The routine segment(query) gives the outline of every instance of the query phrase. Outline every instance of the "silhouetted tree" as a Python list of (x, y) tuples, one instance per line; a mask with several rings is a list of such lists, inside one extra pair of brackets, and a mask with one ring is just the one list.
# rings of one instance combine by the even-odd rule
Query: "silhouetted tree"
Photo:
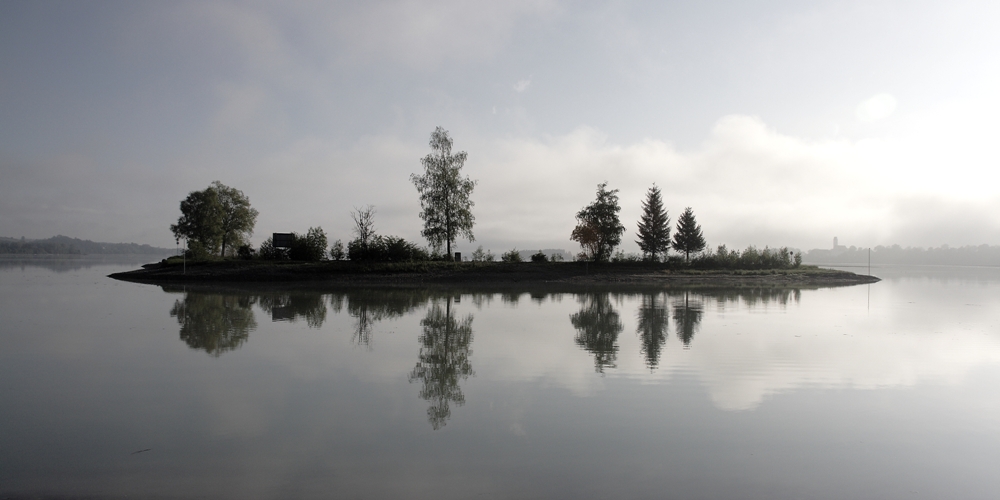
[(180, 337), (190, 348), (203, 350), (215, 357), (238, 348), (248, 339), (249, 332), (255, 329), (257, 325), (252, 309), (254, 297), (246, 295), (225, 295), (187, 292), (183, 300), (177, 300), (170, 311), (170, 315), (176, 318), (180, 326)]
[(437, 127), (431, 135), (430, 144), (432, 152), (421, 160), (425, 170), (423, 175), (412, 174), (411, 179), (420, 194), (421, 209), (420, 216), (424, 221), (424, 227), (421, 233), (437, 251), (442, 245), (446, 246), (446, 254), (451, 258), (451, 243), (461, 236), (474, 241), (472, 230), (475, 220), (471, 210), (475, 203), (469, 198), (477, 182), (466, 177), (462, 178), (459, 173), (467, 158), (467, 153), (463, 151), (452, 154), (453, 141), (442, 127)]
[(318, 261), (322, 260), (326, 257), (327, 237), (325, 233), (321, 227), (310, 227), (305, 235), (301, 235), (295, 234), (292, 246), (289, 250), (289, 255), (292, 260), (303, 261)]
[(607, 191), (607, 182), (598, 185), (596, 200), (576, 214), (578, 224), (571, 234), (571, 239), (580, 243), (591, 259), (595, 261), (607, 261), (611, 256), (615, 247), (620, 244), (622, 235), (625, 231), (625, 227), (621, 223), (617, 214), (621, 209), (618, 203), (618, 189)]
[(679, 301), (674, 304), (674, 319), (678, 337), (680, 338), (685, 346), (689, 345), (695, 334), (702, 319), (703, 313), (703, 309), (701, 304), (697, 302), (693, 302), (689, 300), (689, 293), (685, 290), (683, 300)]
[(646, 364), (651, 370), (657, 367), (661, 351), (667, 336), (669, 321), (669, 315), (666, 306), (663, 302), (661, 294), (651, 294), (643, 294), (638, 312), (637, 332), (641, 340), (641, 350), (646, 360)]
[(469, 359), (473, 333), (471, 325), (473, 320), (471, 315), (466, 316), (460, 323), (451, 316), (450, 308), (451, 298), (448, 297), (444, 311), (437, 302), (429, 308), (427, 315), (421, 322), (423, 332), (419, 339), (421, 344), (418, 362), (409, 376), (410, 383), (418, 379), (424, 384), (420, 392), (420, 397), (432, 403), (427, 412), (429, 421), (433, 429), (437, 430), (445, 425), (450, 415), (450, 403), (460, 406), (466, 401), (458, 383), (474, 374)]
[(580, 296), (583, 303), (580, 311), (571, 315), (570, 320), (572, 324), (578, 331), (575, 341), (580, 346), (595, 355), (595, 368), (597, 372), (603, 373), (605, 367), (615, 367), (616, 355), (618, 350), (617, 337), (624, 328), (618, 313), (611, 304), (609, 293), (596, 293)]
[(258, 212), (250, 206), (249, 199), (239, 190), (224, 185), (218, 181), (214, 181), (207, 189), (190, 193), (186, 199), (181, 202), (180, 209), (182, 214), (177, 223), (169, 227), (178, 241), (182, 238), (195, 242), (206, 252), (213, 253), (218, 250), (220, 256), (225, 256), (227, 247), (236, 248), (246, 243), (253, 232)]
[(647, 258), (657, 262), (661, 253), (665, 261), (671, 243), (670, 238), (670, 220), (667, 212), (663, 207), (660, 189), (654, 184), (647, 192), (647, 197), (642, 203), (643, 212), (638, 224), (638, 238), (636, 242)]
[(691, 207), (686, 207), (684, 211), (677, 220), (677, 228), (673, 238), (673, 249), (685, 254), (685, 261), (688, 261), (690, 253), (696, 253), (702, 251), (706, 245), (702, 232), (701, 226), (697, 224), (693, 211)]

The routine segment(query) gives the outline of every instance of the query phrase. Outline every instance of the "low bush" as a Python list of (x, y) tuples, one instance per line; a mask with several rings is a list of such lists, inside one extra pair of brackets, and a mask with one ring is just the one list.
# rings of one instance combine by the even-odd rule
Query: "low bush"
[(537, 253), (532, 255), (531, 257), (531, 261), (537, 263), (541, 263), (548, 262), (548, 258), (540, 249)]
[(516, 248), (502, 254), (501, 259), (504, 262), (522, 262), (522, 259), (518, 250)]
[(801, 253), (797, 252), (793, 253), (786, 247), (775, 249), (765, 247), (762, 251), (751, 245), (741, 252), (736, 250), (728, 250), (725, 245), (720, 245), (715, 252), (707, 252), (691, 260), (691, 267), (702, 269), (783, 269), (796, 268), (801, 265)]
[(357, 238), (348, 243), (347, 255), (350, 260), (355, 261), (390, 262), (419, 261), (429, 261), (431, 257), (426, 250), (399, 237), (375, 235), (366, 243)]

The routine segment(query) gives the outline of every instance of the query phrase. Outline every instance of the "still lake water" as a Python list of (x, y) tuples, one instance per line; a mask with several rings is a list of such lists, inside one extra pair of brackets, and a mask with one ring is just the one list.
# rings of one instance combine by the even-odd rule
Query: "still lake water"
[(227, 290), (214, 292), (116, 282), (105, 275), (137, 266), (133, 263), (0, 262), (0, 498), (618, 498), (904, 499), (997, 498), (1000, 480), (1000, 268), (874, 268), (885, 281), (869, 286), (802, 290), (605, 288), (579, 293), (539, 288), (492, 293), (455, 290)]

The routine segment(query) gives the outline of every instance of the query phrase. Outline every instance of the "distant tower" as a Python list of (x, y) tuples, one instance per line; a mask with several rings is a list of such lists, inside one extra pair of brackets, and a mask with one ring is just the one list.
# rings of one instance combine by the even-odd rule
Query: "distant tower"
[(833, 239), (833, 249), (837, 249), (838, 247), (838, 239), (839, 238), (835, 237)]

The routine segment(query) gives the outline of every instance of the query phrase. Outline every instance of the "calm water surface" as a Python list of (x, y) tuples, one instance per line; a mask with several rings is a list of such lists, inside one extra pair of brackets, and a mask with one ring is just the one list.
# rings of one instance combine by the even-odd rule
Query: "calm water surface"
[(121, 283), (104, 277), (135, 263), (0, 262), (0, 497), (117, 498), (818, 498), (996, 498), (1000, 480), (1000, 270), (988, 268), (874, 268), (885, 280), (875, 285), (825, 289), (597, 289), (579, 292), (545, 288), (491, 292), (460, 290), (206, 290)]

